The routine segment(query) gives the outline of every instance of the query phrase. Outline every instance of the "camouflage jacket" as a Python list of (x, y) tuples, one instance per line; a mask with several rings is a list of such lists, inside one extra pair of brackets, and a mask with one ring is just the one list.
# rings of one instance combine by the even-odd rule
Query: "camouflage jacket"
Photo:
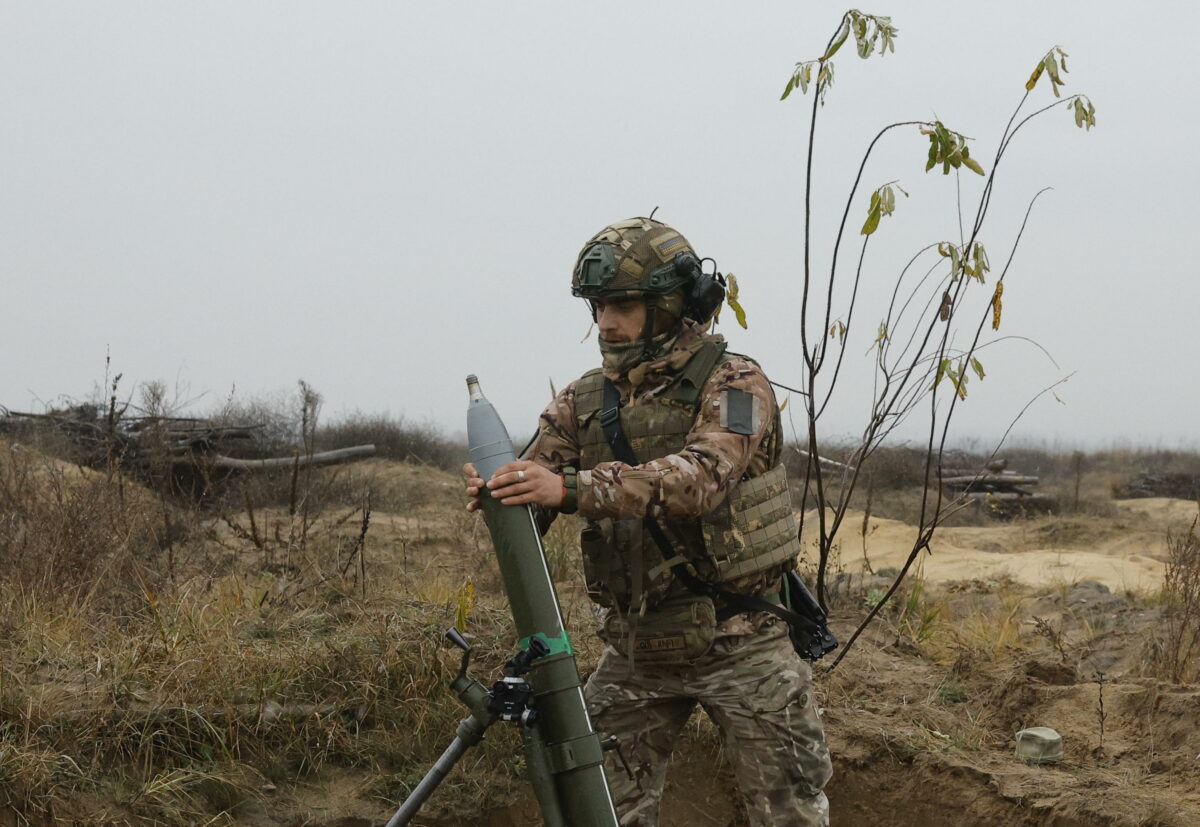
[[(746, 474), (757, 475), (769, 469), (771, 441), (782, 436), (774, 434), (776, 402), (774, 392), (760, 366), (743, 357), (734, 356), (717, 367), (701, 391), (698, 414), (680, 451), (633, 466), (617, 461), (601, 463), (578, 473), (577, 512), (588, 519), (649, 517), (657, 519), (699, 517), (713, 510)], [(523, 457), (559, 473), (566, 466), (580, 467), (579, 431), (575, 405), (576, 381), (563, 389), (540, 416), (538, 431)], [(606, 373), (620, 391), (623, 405), (636, 405), (660, 394), (706, 340), (723, 341), (723, 337), (707, 334), (700, 325), (687, 324), (665, 357), (636, 366), (627, 376)], [(753, 434), (736, 434), (720, 424), (722, 395), (733, 388), (755, 396)], [(764, 593), (777, 586), (777, 577), (768, 582), (740, 585), (738, 590)], [(540, 521), (546, 526), (554, 513), (545, 513)]]

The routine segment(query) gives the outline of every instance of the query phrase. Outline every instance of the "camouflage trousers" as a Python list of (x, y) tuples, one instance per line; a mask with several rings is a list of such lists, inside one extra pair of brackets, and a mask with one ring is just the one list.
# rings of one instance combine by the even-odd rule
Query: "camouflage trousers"
[(752, 825), (827, 826), (829, 804), (822, 790), (833, 772), (822, 726), (813, 700), (811, 667), (796, 655), (783, 622), (772, 622), (750, 635), (718, 637), (709, 653), (691, 665), (652, 665), (636, 662), (632, 671), (628, 660), (609, 646), (584, 690), (593, 724), (605, 736), (616, 736), (632, 778), (614, 749), (606, 753), (606, 772), (622, 827), (652, 827), (657, 824), (668, 760), (677, 737), (698, 702), (719, 729), (727, 759), (733, 768)]

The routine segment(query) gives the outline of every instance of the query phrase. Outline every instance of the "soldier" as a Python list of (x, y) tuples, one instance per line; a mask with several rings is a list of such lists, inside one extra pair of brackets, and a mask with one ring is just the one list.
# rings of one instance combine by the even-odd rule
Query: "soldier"
[(724, 294), (719, 278), (705, 273), (688, 240), (667, 225), (645, 217), (607, 226), (584, 246), (575, 265), (571, 293), (588, 301), (598, 329), (602, 366), (564, 388), (541, 415), (538, 433), (521, 458), (502, 467), (485, 483), (470, 464), (464, 467), (470, 510), (476, 510), (482, 485), (504, 504), (534, 504), (545, 529), (556, 514), (578, 512), (587, 522), (580, 538), (589, 596), (606, 610), (601, 636), (608, 646), (584, 689), (590, 716), (602, 735), (616, 735), (630, 772), (610, 750), (605, 769), (622, 825), (657, 825), (668, 759), (680, 731), (698, 702), (717, 726), (753, 825), (828, 825), (828, 802), (822, 790), (833, 770), (812, 691), (811, 669), (794, 651), (786, 623), (766, 611), (748, 611), (715, 593), (753, 595), (777, 603), (782, 574), (794, 567), (799, 549), (781, 454), (782, 435), (775, 395), (761, 368), (749, 358), (728, 352), (723, 337), (706, 332)]

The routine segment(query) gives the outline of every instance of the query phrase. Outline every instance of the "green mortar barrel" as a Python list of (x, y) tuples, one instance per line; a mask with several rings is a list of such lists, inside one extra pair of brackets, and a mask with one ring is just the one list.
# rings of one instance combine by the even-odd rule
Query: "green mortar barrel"
[[(506, 506), (490, 498), (486, 489), (481, 494), (482, 511), (491, 536), (516, 629), (523, 649), (534, 635), (543, 639), (551, 653), (534, 661), (527, 680), (534, 688), (537, 737), (525, 738), (530, 765), (547, 769), (552, 789), (546, 789), (546, 772), (530, 773), (547, 824), (551, 824), (554, 799), (569, 827), (617, 827), (618, 823), (604, 771), (600, 739), (591, 726), (571, 643), (564, 625), (536, 523), (529, 506)], [(470, 396), (468, 411), (468, 440), (471, 459), (483, 480), (488, 480), (497, 468), (515, 459), (511, 439), (495, 408), (486, 400), (474, 375), (467, 379)]]

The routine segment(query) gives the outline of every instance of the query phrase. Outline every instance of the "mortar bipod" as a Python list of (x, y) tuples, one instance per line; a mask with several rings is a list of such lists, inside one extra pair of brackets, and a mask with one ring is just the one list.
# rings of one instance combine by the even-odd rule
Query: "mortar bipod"
[[(528, 753), (531, 744), (540, 742), (532, 728), (537, 722), (537, 711), (529, 706), (534, 693), (525, 676), (536, 659), (549, 654), (549, 646), (539, 637), (530, 638), (529, 647), (515, 654), (504, 666), (504, 677), (495, 682), (490, 691), (467, 674), (472, 647), (455, 627), (446, 631), (446, 638), (463, 652), (458, 673), (450, 687), (471, 713), (458, 724), (455, 738), (388, 822), (386, 827), (401, 827), (407, 825), (465, 752), (480, 742), (489, 726), (499, 720), (517, 724), (521, 729)], [(551, 814), (559, 808), (546, 768), (531, 765), (529, 769), (544, 815), (548, 806)], [(546, 816), (547, 825), (553, 824), (553, 815)], [(560, 811), (557, 823), (563, 824)]]

